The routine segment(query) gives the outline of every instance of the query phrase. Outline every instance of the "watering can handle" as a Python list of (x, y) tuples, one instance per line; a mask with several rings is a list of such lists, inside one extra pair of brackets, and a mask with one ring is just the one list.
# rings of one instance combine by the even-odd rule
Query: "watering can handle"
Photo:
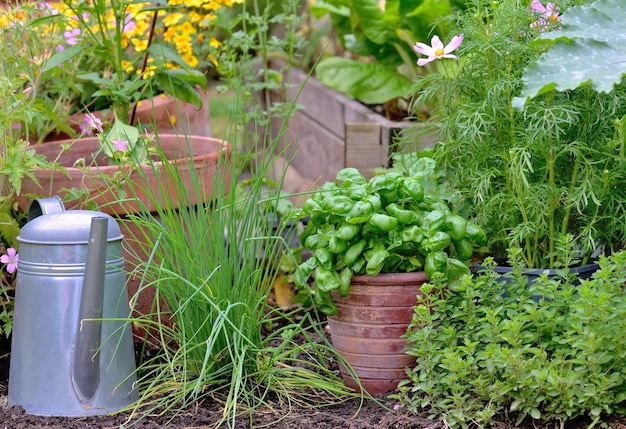
[(29, 207), (27, 217), (28, 222), (42, 215), (61, 212), (66, 210), (60, 197), (55, 195), (54, 197), (34, 199)]

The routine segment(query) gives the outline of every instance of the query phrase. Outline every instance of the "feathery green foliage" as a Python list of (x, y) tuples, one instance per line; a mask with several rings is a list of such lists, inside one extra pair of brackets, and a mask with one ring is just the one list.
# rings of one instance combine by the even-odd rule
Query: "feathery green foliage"
[[(572, 234), (579, 249), (578, 259), (585, 260), (603, 245), (609, 251), (620, 249), (626, 237), (626, 195), (619, 189), (626, 179), (626, 161), (624, 148), (626, 119), (626, 85), (618, 85), (610, 93), (596, 93), (588, 86), (562, 92), (547, 92), (530, 100), (521, 111), (514, 108), (512, 100), (522, 92), (525, 67), (539, 57), (547, 47), (539, 37), (544, 31), (557, 31), (551, 27), (530, 26), (537, 19), (526, 0), (495, 1), (473, 0), (467, 12), (459, 15), (458, 25), (465, 38), (459, 50), (460, 65), (446, 74), (431, 77), (420, 101), (427, 101), (428, 97), (440, 97), (445, 113), (441, 120), (440, 137), (443, 144), (437, 146), (435, 156), (445, 162), (452, 180), (466, 198), (468, 210), (485, 229), (494, 255), (505, 257), (505, 248), (522, 247), (525, 264), (529, 267), (555, 267), (559, 265), (555, 244), (565, 234)], [(562, 11), (567, 9), (571, 2), (563, 1), (558, 3)]]

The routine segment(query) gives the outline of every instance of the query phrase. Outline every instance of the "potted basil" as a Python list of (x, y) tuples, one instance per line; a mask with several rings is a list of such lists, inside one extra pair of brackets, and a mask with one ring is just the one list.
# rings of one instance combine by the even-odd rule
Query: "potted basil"
[[(310, 219), (300, 238), (302, 245), (312, 252), (312, 256), (297, 267), (294, 278), (296, 286), (306, 288), (311, 275), (314, 280), (312, 290), (314, 300), (328, 317), (333, 345), (350, 366), (342, 365), (342, 373), (347, 384), (374, 393), (395, 389), (399, 380), (405, 377), (405, 368), (414, 364), (414, 359), (404, 354), (404, 340), (400, 338), (406, 331), (421, 285), (434, 276), (439, 274), (449, 283), (469, 272), (469, 261), (476, 247), (485, 244), (487, 236), (479, 226), (456, 213), (450, 201), (454, 193), (439, 177), (436, 162), (431, 158), (414, 154), (398, 155), (392, 168), (384, 169), (368, 181), (357, 169), (347, 168), (339, 171), (335, 181), (326, 183), (303, 204), (299, 215)], [(358, 383), (351, 375), (358, 375)]]

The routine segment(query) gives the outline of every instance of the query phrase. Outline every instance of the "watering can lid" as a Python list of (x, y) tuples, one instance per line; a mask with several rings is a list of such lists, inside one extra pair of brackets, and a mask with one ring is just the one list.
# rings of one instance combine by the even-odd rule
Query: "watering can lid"
[(80, 210), (68, 210), (39, 216), (30, 221), (22, 228), (17, 240), (21, 243), (50, 244), (87, 244), (89, 240), (91, 224), (91, 219), (95, 217), (108, 217), (107, 242), (122, 240), (123, 236), (117, 222), (109, 215), (98, 211)]

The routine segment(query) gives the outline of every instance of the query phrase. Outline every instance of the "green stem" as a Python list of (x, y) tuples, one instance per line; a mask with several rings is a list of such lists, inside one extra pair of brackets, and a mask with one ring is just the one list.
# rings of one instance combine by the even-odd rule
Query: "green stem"
[[(527, 223), (529, 219), (524, 202), (522, 189), (518, 188), (514, 189), (510, 186), (509, 173), (507, 170), (506, 175), (507, 187), (512, 194), (514, 200), (516, 200), (524, 223)], [(515, 147), (516, 141), (516, 124), (515, 111), (511, 102), (512, 98), (509, 90), (508, 98), (509, 128), (511, 147)], [(524, 250), (523, 248), (524, 259), (528, 267), (533, 267), (535, 260), (535, 252), (531, 249), (535, 248), (532, 243), (530, 238), (526, 237), (524, 240)], [(509, 153), (506, 155), (509, 159), (504, 162), (505, 167), (509, 165), (510, 157), (514, 155), (512, 149), (509, 149)], [(502, 136), (500, 141), (506, 141)]]
[[(549, 265), (552, 269), (554, 262), (555, 222), (555, 217), (556, 205), (550, 205), (548, 215), (548, 222), (549, 234), (548, 238), (549, 248), (549, 256), (550, 254)], [(556, 157), (552, 152), (548, 152), (547, 162), (548, 172), (548, 181), (551, 188), (553, 188), (555, 184), (555, 174), (554, 169)]]
[[(580, 158), (576, 156), (574, 163), (574, 167), (572, 173), (568, 190), (568, 193), (571, 194), (575, 190), (577, 180), (578, 172), (580, 165)], [(569, 225), (569, 219), (571, 214), (572, 206), (570, 205), (565, 208), (563, 221), (562, 222), (560, 231), (561, 235), (565, 235), (567, 233)]]

